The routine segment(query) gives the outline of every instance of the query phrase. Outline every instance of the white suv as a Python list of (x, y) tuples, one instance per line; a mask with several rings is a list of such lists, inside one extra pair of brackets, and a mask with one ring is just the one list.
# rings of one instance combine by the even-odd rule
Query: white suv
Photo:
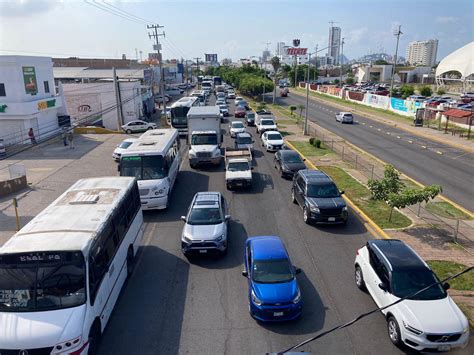
[[(438, 284), (415, 296), (387, 308), (382, 311), (387, 320), (388, 335), (393, 344), (399, 346), (403, 343), (409, 347), (421, 351), (447, 351), (453, 348), (467, 346), (469, 335), (469, 325), (466, 317), (447, 293), (448, 284)], [(378, 306), (383, 307), (412, 294), (434, 283), (439, 281), (435, 274), (416, 252), (400, 240), (369, 240), (365, 246), (358, 250), (355, 262), (355, 281), (358, 288), (368, 291)]]

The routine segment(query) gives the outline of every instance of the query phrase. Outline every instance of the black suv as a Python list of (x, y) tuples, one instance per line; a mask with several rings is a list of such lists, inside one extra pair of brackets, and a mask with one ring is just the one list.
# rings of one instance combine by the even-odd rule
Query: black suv
[(339, 191), (336, 185), (331, 178), (321, 171), (304, 169), (299, 171), (294, 176), (292, 187), (292, 199), (293, 203), (298, 203), (303, 209), (303, 220), (308, 224), (312, 222), (321, 223), (326, 223), (330, 224), (339, 223), (346, 224), (348, 217), (347, 205), (341, 195), (344, 191)]

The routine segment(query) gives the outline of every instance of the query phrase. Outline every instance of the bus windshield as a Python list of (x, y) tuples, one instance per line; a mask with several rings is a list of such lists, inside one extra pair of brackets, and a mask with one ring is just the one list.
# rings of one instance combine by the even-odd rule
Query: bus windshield
[(184, 106), (180, 106), (182, 107), (175, 107), (171, 108), (171, 121), (173, 126), (176, 125), (187, 125), (187, 114), (190, 109), (191, 108)]
[(217, 145), (217, 135), (212, 133), (208, 133), (210, 134), (205, 134), (193, 135), (191, 144), (194, 145)]
[(166, 174), (164, 166), (164, 161), (162, 155), (156, 155), (154, 156), (130, 156), (122, 157), (120, 166), (121, 176), (132, 176), (137, 178), (137, 180), (150, 180), (161, 179), (165, 178)]
[(0, 312), (28, 312), (54, 310), (78, 306), (86, 302), (85, 279), (85, 263), (81, 252), (44, 252), (31, 254), (11, 254), (0, 259)]

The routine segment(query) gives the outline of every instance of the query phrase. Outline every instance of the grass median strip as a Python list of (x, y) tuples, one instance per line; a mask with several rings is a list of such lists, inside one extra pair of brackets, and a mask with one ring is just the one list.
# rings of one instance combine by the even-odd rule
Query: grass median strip
[(430, 202), (426, 205), (426, 209), (430, 212), (441, 217), (454, 219), (471, 220), (472, 218), (463, 212), (447, 202)]
[(345, 191), (345, 194), (370, 218), (382, 229), (393, 228), (405, 228), (411, 225), (411, 220), (397, 210), (393, 210), (392, 219), (389, 223), (390, 207), (383, 201), (372, 200), (370, 191), (362, 184), (351, 176), (341, 168), (332, 166), (322, 166), (318, 168), (327, 173), (335, 182), (340, 189)]
[[(449, 261), (432, 260), (427, 262), (436, 274), (439, 279), (444, 279), (457, 273), (467, 268), (467, 266), (462, 264)], [(474, 272), (469, 272), (454, 279), (448, 282), (453, 290), (459, 290), (470, 291), (474, 290)]]
[(322, 156), (329, 154), (331, 151), (323, 146), (322, 144), (320, 149), (313, 146), (308, 142), (304, 141), (288, 141), (300, 152), (307, 157), (311, 157)]

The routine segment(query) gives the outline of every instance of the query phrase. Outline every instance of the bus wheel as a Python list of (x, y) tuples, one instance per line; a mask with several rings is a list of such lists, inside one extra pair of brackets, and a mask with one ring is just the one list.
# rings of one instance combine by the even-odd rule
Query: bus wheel
[(127, 277), (130, 277), (131, 273), (132, 274), (135, 263), (135, 260), (133, 250), (133, 246), (131, 246), (128, 248), (127, 255)]

